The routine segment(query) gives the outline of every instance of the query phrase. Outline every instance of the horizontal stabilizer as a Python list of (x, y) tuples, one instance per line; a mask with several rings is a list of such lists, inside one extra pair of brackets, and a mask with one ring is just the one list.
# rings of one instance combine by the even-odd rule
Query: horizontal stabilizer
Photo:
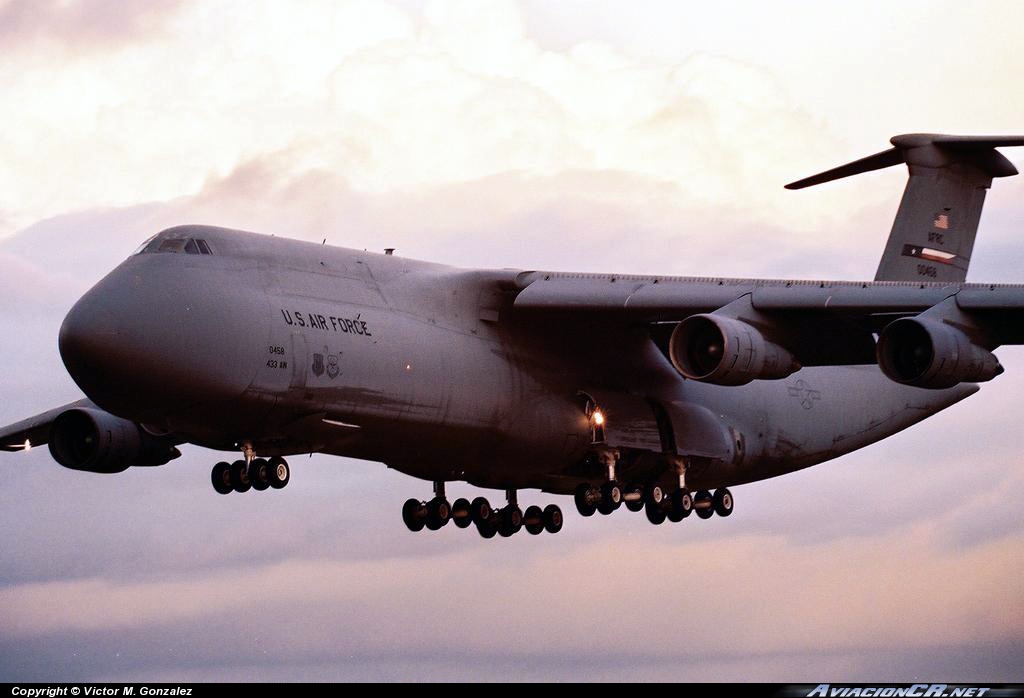
[[(893, 148), (785, 185), (786, 189), (795, 190), (900, 164), (917, 165), (928, 167), (943, 167), (965, 159), (992, 177), (1004, 177), (1018, 174), (1016, 168), (1003, 156), (992, 149), (999, 147), (1024, 146), (1024, 136), (963, 136), (939, 134), (906, 134), (892, 137)], [(942, 149), (959, 151), (955, 154), (949, 153), (943, 157)], [(972, 154), (965, 158), (965, 151)]]
[(903, 152), (897, 148), (887, 150), (797, 181), (786, 185), (785, 189), (796, 190), (847, 177), (904, 163)]

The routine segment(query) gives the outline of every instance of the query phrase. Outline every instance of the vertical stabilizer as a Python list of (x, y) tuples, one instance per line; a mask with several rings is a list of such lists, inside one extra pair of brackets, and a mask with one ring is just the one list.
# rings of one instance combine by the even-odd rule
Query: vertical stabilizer
[(937, 134), (909, 134), (893, 137), (891, 149), (788, 185), (788, 189), (797, 189), (860, 173), (904, 163), (909, 167), (909, 179), (875, 277), (875, 281), (910, 281), (963, 282), (966, 278), (985, 196), (993, 178), (1016, 175), (1018, 171), (995, 147), (1024, 145), (1024, 136), (956, 136)]

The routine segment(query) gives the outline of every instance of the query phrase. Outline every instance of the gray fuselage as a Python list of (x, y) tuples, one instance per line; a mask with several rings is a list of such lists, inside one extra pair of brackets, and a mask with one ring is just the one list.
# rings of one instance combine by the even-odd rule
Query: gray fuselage
[[(600, 481), (604, 473), (586, 458), (596, 437), (586, 410), (588, 400), (602, 403), (622, 453), (620, 478), (642, 483), (672, 477), (665, 456), (688, 458), (691, 486), (709, 488), (768, 478), (825, 461), (889, 436), (975, 392), (973, 383), (946, 390), (925, 390), (893, 383), (874, 366), (806, 368), (785, 379), (726, 388), (682, 379), (654, 340), (648, 325), (552, 314), (523, 316), (511, 305), (527, 271), (469, 270), (207, 226), (184, 226), (164, 231), (95, 286), (71, 310), (61, 330), (61, 353), (74, 379), (97, 405), (154, 433), (171, 433), (181, 441), (234, 452), (247, 442), (260, 456), (320, 452), (382, 462), (405, 473), (431, 480), (463, 480), (489, 488), (539, 488), (565, 494), (582, 481)], [(200, 239), (210, 254), (158, 253), (162, 240)]]

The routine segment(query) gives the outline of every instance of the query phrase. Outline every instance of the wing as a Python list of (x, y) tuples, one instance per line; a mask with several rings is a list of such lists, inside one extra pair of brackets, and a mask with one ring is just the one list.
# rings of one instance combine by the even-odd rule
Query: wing
[[(650, 324), (653, 337), (685, 377), (703, 379), (699, 371), (693, 376), (681, 367), (682, 348), (675, 356), (670, 345), (676, 341), (705, 339), (712, 348), (740, 351), (759, 352), (771, 362), (773, 353), (797, 367), (883, 363), (882, 347), (887, 345), (898, 359), (899, 350), (930, 354), (943, 371), (956, 370), (965, 381), (988, 380), (1002, 371), (997, 362), (972, 373), (965, 365), (989, 362), (985, 354), (1001, 344), (1024, 344), (1024, 284), (995, 284), (776, 280), (571, 274), (552, 272), (523, 272), (516, 281), (520, 289), (511, 308), (516, 315), (546, 314), (613, 324)], [(913, 346), (908, 345), (907, 321), (930, 336)], [(781, 378), (791, 374), (780, 368), (775, 376), (769, 371), (752, 378)], [(700, 317), (705, 331), (715, 324), (717, 336), (695, 331)], [(899, 336), (900, 342), (885, 341), (886, 335)], [(922, 383), (900, 381), (923, 387), (941, 387)]]
[(587, 274), (532, 271), (520, 273), (516, 280), (519, 290), (513, 306), (520, 311), (554, 310), (611, 312), (624, 316), (652, 321), (681, 320), (689, 314), (712, 311), (750, 293), (754, 305), (767, 310), (814, 311), (869, 313), (900, 312), (911, 314), (922, 311), (955, 294), (962, 308), (1018, 311), (1024, 307), (1024, 284), (1000, 284), (901, 282), (886, 281), (874, 282), (815, 280), (755, 279)]
[(78, 401), (53, 409), (5, 427), (0, 428), (0, 451), (12, 452), (29, 450), (33, 447), (48, 444), (52, 426), (55, 419), (68, 409), (79, 407), (96, 407), (89, 399), (83, 399)]

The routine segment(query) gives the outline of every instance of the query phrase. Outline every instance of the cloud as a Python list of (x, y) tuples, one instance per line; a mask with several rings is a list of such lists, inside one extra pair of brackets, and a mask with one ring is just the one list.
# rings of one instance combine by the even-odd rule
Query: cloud
[[(286, 151), (302, 169), (334, 172), (357, 191), (415, 191), (514, 172), (530, 178), (575, 171), (607, 171), (672, 183), (685, 200), (719, 204), (742, 200), (748, 208), (774, 209), (782, 193), (766, 197), (761, 181), (771, 177), (779, 186), (798, 169), (789, 165), (788, 144), (801, 141), (805, 150), (834, 141), (789, 99), (764, 68), (725, 57), (699, 54), (673, 65), (635, 59), (608, 45), (589, 43), (561, 51), (543, 50), (524, 32), (520, 9), (513, 3), (430, 3), (419, 20), (388, 4), (349, 0), (285, 8), (273, 2), (180, 7), (166, 36), (132, 50), (0, 71), (6, 86), (0, 104), (14, 128), (0, 150), (8, 167), (0, 173), (0, 189), (9, 195), (11, 219), (22, 225), (82, 206), (121, 205), (193, 194), (211, 177), (223, 176), (245, 163)], [(246, 31), (237, 31), (237, 16), (246, 16)], [(55, 162), (61, 162), (60, 177), (51, 176)]]
[[(903, 652), (908, 647), (1024, 642), (1021, 589), (1012, 580), (1023, 562), (1020, 536), (974, 549), (967, 555), (934, 547), (927, 527), (867, 540), (808, 547), (793, 546), (770, 534), (734, 535), (727, 540), (703, 541), (692, 531), (685, 542), (674, 536), (639, 537), (606, 536), (600, 541), (512, 554), (466, 546), (424, 560), (384, 555), (372, 560), (287, 560), (206, 574), (170, 575), (140, 583), (102, 578), (9, 587), (0, 591), (0, 610), (8, 640), (70, 635), (111, 635), (163, 628), (207, 628), (195, 650), (223, 663), (227, 636), (261, 637), (257, 651), (281, 663), (383, 656), (412, 657), (425, 651), (449, 660), (461, 654), (564, 657), (574, 672), (583, 672), (622, 651), (622, 637), (645, 637), (643, 648), (624, 651), (669, 662), (706, 658), (799, 656), (821, 658), (864, 653), (880, 646)], [(526, 551), (533, 540), (516, 539), (501, 545)], [(806, 667), (790, 675), (805, 680), (815, 671)], [(930, 592), (941, 579), (941, 593)], [(270, 636), (260, 629), (279, 628)]]
[(109, 0), (5, 0), (0, 6), (0, 40), (8, 51), (22, 49), (43, 44), (51, 51), (56, 47), (64, 49), (109, 50), (148, 38), (183, 4), (183, 0), (167, 0), (127, 5)]

